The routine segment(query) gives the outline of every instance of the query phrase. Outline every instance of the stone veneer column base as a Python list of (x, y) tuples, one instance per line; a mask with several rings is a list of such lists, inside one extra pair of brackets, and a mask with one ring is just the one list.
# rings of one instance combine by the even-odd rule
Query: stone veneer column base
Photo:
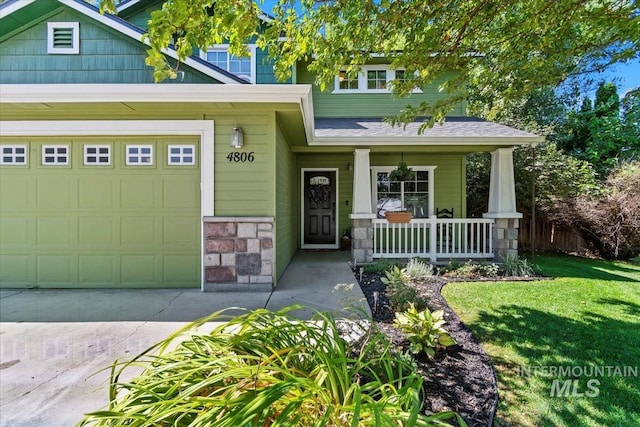
[(493, 231), (494, 261), (501, 262), (507, 254), (518, 256), (518, 238), (519, 218), (496, 218)]
[(354, 264), (364, 264), (373, 262), (373, 223), (371, 218), (352, 218), (352, 224), (351, 237), (352, 241), (351, 252), (351, 259)]
[(203, 260), (204, 278), (203, 291), (260, 291), (269, 292), (273, 289), (274, 277), (274, 252), (273, 248), (274, 232), (274, 217), (205, 217), (203, 221), (204, 230), (203, 235), (204, 255)]

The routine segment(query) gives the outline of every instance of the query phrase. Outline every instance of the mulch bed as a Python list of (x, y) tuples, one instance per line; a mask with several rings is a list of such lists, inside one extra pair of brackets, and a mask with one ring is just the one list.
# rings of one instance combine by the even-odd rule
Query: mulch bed
[[(447, 321), (445, 327), (456, 341), (456, 345), (438, 350), (433, 360), (424, 355), (415, 357), (418, 368), (424, 379), (425, 389), (424, 410), (428, 413), (452, 410), (460, 414), (469, 426), (491, 426), (498, 398), (496, 378), (493, 367), (489, 358), (480, 344), (445, 301), (440, 292), (446, 281), (443, 277), (436, 277), (427, 282), (415, 284), (420, 294), (427, 298), (429, 310), (443, 310)], [(378, 275), (363, 274), (360, 286), (371, 308), (373, 320), (381, 331), (390, 337), (393, 343), (408, 351), (410, 345), (404, 334), (392, 327), (394, 313), (385, 294), (385, 286)], [(374, 301), (374, 292), (377, 292), (377, 301)], [(360, 279), (360, 274), (356, 272), (356, 279)]]

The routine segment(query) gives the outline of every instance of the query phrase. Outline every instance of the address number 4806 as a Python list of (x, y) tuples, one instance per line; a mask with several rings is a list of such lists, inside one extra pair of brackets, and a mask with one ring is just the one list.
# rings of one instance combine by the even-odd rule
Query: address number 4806
[(229, 162), (253, 162), (255, 158), (254, 157), (254, 152), (232, 152), (227, 155), (227, 158)]

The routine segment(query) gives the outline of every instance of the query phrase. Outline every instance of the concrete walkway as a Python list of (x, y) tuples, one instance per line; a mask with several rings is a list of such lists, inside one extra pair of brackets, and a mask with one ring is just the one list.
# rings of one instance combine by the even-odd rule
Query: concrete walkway
[[(310, 252), (300, 251), (296, 255), (273, 292), (253, 293), (203, 293), (196, 290), (0, 290), (0, 427), (74, 426), (85, 413), (103, 408), (108, 402), (107, 387), (108, 371), (95, 373), (119, 360), (130, 358), (191, 321), (230, 307), (240, 307), (246, 309), (267, 308), (273, 310), (296, 304), (306, 306), (292, 314), (302, 319), (309, 319), (316, 310), (332, 312), (341, 317), (361, 317), (370, 315), (364, 296), (355, 281), (349, 265), (347, 252)], [(241, 312), (237, 309), (230, 314)]]

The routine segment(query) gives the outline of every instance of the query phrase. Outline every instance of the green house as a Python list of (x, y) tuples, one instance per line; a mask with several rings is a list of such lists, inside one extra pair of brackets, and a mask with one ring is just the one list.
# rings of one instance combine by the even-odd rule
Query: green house
[[(233, 57), (224, 44), (193, 55), (180, 66), (180, 78), (156, 85), (145, 61), (144, 26), (159, 1), (131, 0), (121, 2), (118, 16), (101, 15), (95, 6), (81, 0), (6, 0), (0, 3), (0, 288), (134, 288), (193, 287), (208, 290), (271, 290), (297, 250), (349, 250), (354, 263), (367, 263), (379, 258), (427, 257), (434, 262), (459, 258), (493, 259), (517, 251), (518, 214), (515, 206), (512, 151), (517, 145), (539, 143), (540, 137), (497, 124), (465, 116), (465, 104), (451, 112), (445, 123), (418, 134), (419, 122), (395, 129), (382, 120), (404, 105), (438, 98), (437, 84), (420, 90), (403, 100), (392, 99), (387, 83), (404, 71), (391, 69), (381, 60), (364, 66), (357, 79), (340, 74), (331, 90), (321, 93), (304, 63), (298, 64), (292, 80), (278, 85), (265, 54), (250, 44), (251, 57)], [(492, 151), (491, 201), (483, 218), (466, 218), (465, 155), (480, 151)], [(403, 160), (416, 172), (408, 182), (389, 181), (389, 174)], [(410, 210), (413, 220), (399, 225), (386, 219), (386, 211)], [(167, 59), (175, 61), (175, 51), (166, 50)]]

